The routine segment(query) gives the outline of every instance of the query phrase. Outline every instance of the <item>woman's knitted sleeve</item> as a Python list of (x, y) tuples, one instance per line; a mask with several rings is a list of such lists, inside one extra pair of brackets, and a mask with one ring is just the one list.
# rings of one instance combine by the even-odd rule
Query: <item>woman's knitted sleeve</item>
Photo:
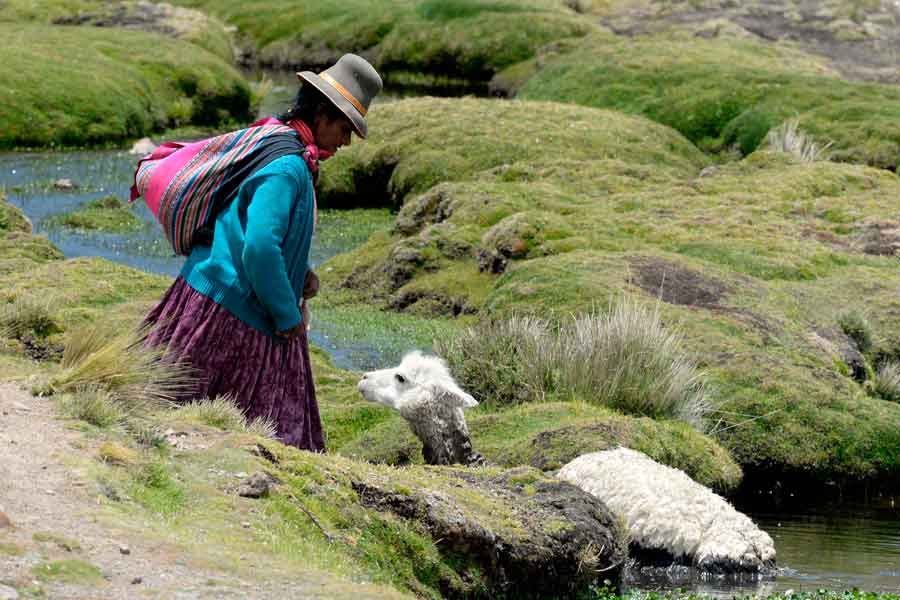
[(299, 324), (301, 319), (298, 301), (289, 279), (281, 246), (290, 226), (292, 206), (300, 190), (300, 184), (295, 173), (286, 170), (269, 174), (259, 183), (248, 206), (244, 249), (242, 258), (250, 284), (256, 296), (272, 317), (277, 332), (286, 331)]

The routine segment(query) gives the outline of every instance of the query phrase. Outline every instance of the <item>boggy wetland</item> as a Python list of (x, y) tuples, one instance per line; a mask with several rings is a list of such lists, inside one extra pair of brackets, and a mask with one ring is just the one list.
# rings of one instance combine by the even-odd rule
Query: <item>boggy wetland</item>
[[(509, 0), (297, 2), (49, 2), (0, 4), (0, 29), (11, 42), (0, 51), (0, 188), (0, 377), (7, 382), (3, 420), (63, 419), (58, 455), (79, 483), (68, 491), (90, 499), (94, 531), (13, 519), (32, 491), (20, 481), (0, 496), (13, 527), (0, 526), (0, 591), (29, 597), (127, 597), (132, 584), (156, 598), (181, 588), (191, 597), (602, 598), (611, 594), (690, 593), (720, 596), (859, 591), (855, 594), (900, 594), (900, 182), (896, 171), (900, 148), (900, 6), (890, 1), (700, 2)], [(285, 107), (294, 91), (293, 69), (325, 67), (346, 51), (362, 54), (385, 75), (387, 91), (368, 116), (370, 134), (324, 163), (318, 186), (320, 214), (311, 259), (323, 285), (312, 305), (313, 367), (329, 453), (317, 456), (283, 447), (223, 401), (175, 408), (148, 401), (155, 381), (127, 339), (181, 268), (145, 205), (127, 206), (136, 139), (193, 139), (236, 128)], [(777, 570), (760, 578), (716, 578), (677, 568), (667, 572), (599, 567), (572, 512), (546, 517), (546, 506), (567, 497), (553, 474), (576, 456), (622, 445), (683, 471), (748, 514), (775, 541)], [(424, 465), (419, 441), (396, 413), (363, 400), (355, 387), (361, 371), (392, 366), (412, 348), (438, 352), (479, 406), (465, 412), (474, 447), (491, 465), (472, 470)], [(624, 305), (656, 319), (668, 337), (645, 350), (604, 346), (624, 363), (584, 358), (565, 343), (577, 316), (611, 314)], [(163, 548), (140, 575), (103, 552), (100, 531)], [(234, 493), (241, 476), (263, 470), (280, 482), (256, 500)], [(11, 457), (3, 476), (24, 478)]]

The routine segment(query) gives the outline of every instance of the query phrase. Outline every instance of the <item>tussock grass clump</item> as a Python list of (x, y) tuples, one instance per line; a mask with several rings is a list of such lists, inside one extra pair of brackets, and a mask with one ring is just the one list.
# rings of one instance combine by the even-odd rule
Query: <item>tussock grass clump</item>
[(896, 361), (887, 361), (878, 368), (874, 381), (874, 391), (877, 396), (889, 401), (900, 402), (900, 364)]
[(15, 338), (20, 338), (25, 335), (33, 335), (37, 337), (44, 337), (62, 331), (61, 327), (51, 309), (52, 299), (43, 299), (28, 295), (17, 297), (13, 302), (0, 308), (0, 337)]
[(213, 399), (206, 399), (190, 403), (178, 409), (177, 416), (190, 421), (198, 422), (227, 431), (236, 431), (250, 433), (274, 439), (276, 435), (276, 426), (272, 420), (264, 418), (257, 418), (249, 421), (242, 410), (237, 404), (234, 399), (228, 396), (220, 396)]
[(30, 222), (21, 210), (7, 202), (3, 190), (0, 190), (0, 232), (12, 232), (16, 231), (30, 234), (32, 231), (32, 226)]
[(107, 441), (98, 448), (98, 458), (104, 462), (116, 465), (133, 465), (139, 462), (139, 455), (134, 449), (111, 442)]
[(441, 339), (436, 342), (436, 352), (447, 359), (456, 378), (483, 403), (491, 405), (510, 405), (542, 399), (547, 389), (553, 387), (547, 379), (547, 366), (553, 362), (556, 342), (554, 333), (549, 322), (539, 318), (515, 315), (507, 319), (494, 321), (486, 320), (476, 326), (467, 328), (454, 337)]
[(873, 332), (872, 327), (865, 315), (858, 310), (854, 309), (842, 313), (838, 316), (837, 321), (843, 332), (855, 342), (859, 351), (864, 353), (869, 351), (873, 345)]
[(190, 389), (193, 382), (193, 371), (186, 365), (172, 362), (165, 357), (165, 349), (147, 347), (146, 342), (146, 332), (142, 330), (116, 335), (102, 328), (89, 328), (72, 334), (66, 344), (61, 365), (63, 371), (49, 381), (50, 392), (73, 392), (76, 399), (85, 396), (83, 390), (97, 390), (108, 393), (108, 399), (132, 415), (144, 415), (158, 409), (170, 406), (178, 395)]
[(779, 126), (769, 131), (766, 138), (768, 142), (770, 150), (791, 155), (803, 163), (810, 163), (829, 159), (828, 150), (833, 143), (821, 145), (799, 129), (799, 119), (790, 119)]
[(704, 377), (684, 350), (681, 335), (662, 326), (658, 308), (650, 311), (634, 301), (624, 299), (612, 305), (608, 311), (587, 313), (555, 326), (541, 318), (515, 317), (499, 322), (486, 322), (468, 329), (451, 341), (436, 343), (436, 351), (447, 359), (454, 374), (464, 386), (485, 404), (498, 405), (540, 400), (550, 393), (559, 397), (580, 398), (627, 413), (655, 417), (676, 417), (701, 429), (703, 416), (712, 409)]
[(104, 429), (125, 424), (129, 416), (124, 404), (117, 401), (113, 394), (108, 391), (97, 388), (83, 388), (74, 393), (66, 395), (61, 399), (61, 409), (64, 414), (72, 418), (84, 421), (100, 428)]
[(581, 396), (628, 413), (658, 417), (670, 416), (680, 418), (699, 428), (703, 417), (711, 408), (703, 376), (683, 348), (681, 334), (663, 327), (658, 307), (651, 311), (631, 299), (617, 302), (606, 315), (588, 314), (577, 317), (571, 326), (564, 328), (559, 368), (569, 388)]

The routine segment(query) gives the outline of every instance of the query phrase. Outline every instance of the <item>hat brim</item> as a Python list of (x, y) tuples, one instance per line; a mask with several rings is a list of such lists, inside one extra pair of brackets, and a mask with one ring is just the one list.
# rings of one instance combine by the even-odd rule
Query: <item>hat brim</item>
[(367, 125), (365, 119), (352, 103), (343, 96), (339, 91), (326, 81), (316, 74), (310, 71), (296, 72), (298, 79), (314, 86), (328, 98), (350, 121), (359, 137), (365, 139), (367, 136)]

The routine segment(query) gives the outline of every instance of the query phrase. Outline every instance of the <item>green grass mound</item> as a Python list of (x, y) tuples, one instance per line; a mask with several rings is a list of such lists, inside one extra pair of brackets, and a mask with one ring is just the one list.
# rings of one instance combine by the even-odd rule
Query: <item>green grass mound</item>
[[(623, 446), (641, 451), (660, 463), (680, 469), (697, 481), (722, 493), (733, 491), (741, 481), (741, 470), (722, 446), (683, 423), (669, 420), (658, 421), (621, 415), (613, 411), (579, 402), (547, 402), (523, 405), (509, 409), (467, 411), (467, 419), (474, 449), (496, 464), (506, 467), (528, 465), (543, 471), (554, 471), (582, 454)], [(401, 417), (389, 413), (377, 426), (361, 429), (355, 438), (334, 450), (338, 453), (356, 459), (395, 465), (422, 464), (421, 444)], [(347, 410), (360, 414), (367, 408), (362, 404), (349, 404)]]
[(149, 33), (88, 27), (63, 27), (39, 25), (0, 24), (0, 34), (7, 41), (0, 50), (0, 77), (5, 83), (0, 93), (0, 148), (58, 146), (79, 146), (121, 142), (172, 126), (185, 124), (212, 125), (233, 120), (244, 121), (250, 118), (250, 89), (236, 70), (218, 57), (191, 44)]
[(5, 234), (11, 232), (20, 232), (30, 234), (32, 230), (31, 223), (20, 209), (8, 203), (4, 194), (0, 191), (0, 234)]
[(584, 35), (595, 28), (590, 21), (578, 15), (557, 0), (408, 0), (401, 2), (386, 0), (353, 0), (336, 4), (304, 0), (287, 6), (270, 0), (238, 1), (183, 0), (181, 4), (203, 9), (233, 23), (259, 47), (258, 56), (262, 63), (274, 66), (325, 66), (345, 52), (364, 54), (387, 76), (397, 71), (484, 82), (502, 68), (531, 57), (542, 45), (564, 38)]
[[(629, 176), (654, 179), (674, 174), (684, 177), (695, 174), (705, 162), (702, 154), (678, 133), (638, 117), (556, 103), (499, 102), (490, 100), (420, 98), (378, 106), (369, 117), (370, 136), (365, 142), (343, 150), (324, 167), (320, 184), (322, 206), (341, 206), (351, 204), (402, 205), (410, 194), (424, 192), (441, 181), (524, 182), (536, 184), (533, 196), (540, 196), (540, 180), (549, 175), (542, 170), (551, 169), (576, 187), (584, 177), (587, 184), (623, 185)], [(614, 173), (597, 173), (598, 161), (620, 161), (627, 166)]]
[(896, 170), (900, 147), (900, 90), (895, 86), (847, 82), (841, 79), (817, 59), (789, 49), (750, 40), (727, 38), (705, 39), (671, 33), (663, 36), (628, 38), (597, 34), (561, 53), (546, 57), (531, 78), (521, 65), (510, 79), (527, 79), (517, 96), (523, 99), (562, 101), (644, 115), (655, 121), (669, 125), (706, 150), (721, 151), (736, 147), (744, 156), (759, 147), (767, 132), (787, 119), (799, 117), (800, 128), (822, 144), (831, 143), (833, 158)]
[(79, 209), (70, 213), (55, 215), (46, 221), (47, 227), (64, 227), (73, 229), (97, 231), (113, 233), (127, 233), (137, 231), (143, 227), (143, 223), (129, 208), (127, 204), (115, 196), (107, 196), (86, 203)]
[(19, 23), (52, 24), (61, 26), (118, 27), (160, 33), (173, 38), (193, 43), (213, 53), (228, 62), (233, 60), (231, 41), (223, 23), (197, 11), (165, 5), (142, 3), (131, 0), (106, 1), (102, 0), (44, 0), (37, 2), (26, 0), (9, 0), (0, 5), (0, 22)]
[[(663, 323), (673, 323), (685, 336), (685, 349), (709, 375), (710, 390), (722, 404), (709, 418), (710, 432), (731, 451), (741, 466), (754, 472), (809, 474), (820, 481), (894, 480), (900, 472), (900, 411), (897, 404), (878, 398), (874, 374), (885, 361), (900, 357), (896, 304), (900, 281), (896, 265), (900, 235), (891, 200), (900, 194), (900, 180), (892, 172), (863, 166), (828, 162), (805, 163), (788, 154), (757, 151), (742, 161), (697, 172), (703, 159), (691, 160), (682, 137), (659, 137), (651, 126), (643, 136), (621, 130), (590, 145), (573, 132), (554, 158), (533, 154), (534, 145), (505, 146), (504, 130), (515, 130), (516, 122), (495, 116), (493, 128), (482, 124), (497, 141), (482, 151), (478, 137), (458, 142), (451, 126), (432, 125), (447, 141), (442, 147), (430, 137), (431, 122), (417, 120), (412, 102), (396, 106), (419, 139), (407, 139), (399, 126), (383, 125), (381, 130), (406, 142), (396, 146), (374, 138), (337, 158), (327, 177), (332, 190), (379, 189), (364, 164), (376, 170), (383, 186), (404, 201), (392, 232), (377, 233), (359, 249), (331, 260), (322, 271), (325, 289), (340, 288), (343, 302), (368, 302), (409, 313), (478, 314), (502, 317), (524, 313), (558, 320), (605, 307), (624, 296), (659, 305)], [(872, 344), (861, 354), (839, 324), (840, 314), (854, 308), (864, 311), (872, 329)], [(608, 132), (607, 112), (590, 113), (595, 127)], [(485, 168), (478, 172), (471, 157), (483, 152)], [(391, 114), (386, 108), (372, 118)], [(497, 110), (515, 110), (515, 103)]]
[(101, 585), (105, 580), (99, 568), (83, 560), (77, 559), (70, 559), (57, 561), (39, 563), (32, 568), (32, 574), (38, 581), (49, 582), (57, 581), (72, 584), (84, 584)]

